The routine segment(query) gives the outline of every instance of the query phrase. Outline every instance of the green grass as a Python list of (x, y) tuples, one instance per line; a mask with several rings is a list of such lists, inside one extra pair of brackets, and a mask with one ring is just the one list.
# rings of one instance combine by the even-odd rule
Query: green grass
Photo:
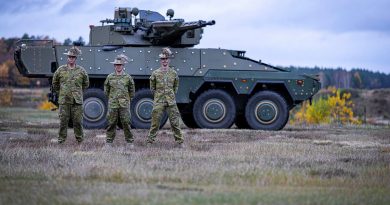
[(2, 123), (17, 121), (22, 122), (29, 123), (33, 122), (36, 123), (40, 122), (47, 123), (53, 120), (56, 122), (58, 121), (58, 111), (47, 111), (35, 109), (27, 108), (2, 107), (1, 109), (0, 107), (0, 118)]
[(390, 204), (390, 129), (386, 127), (360, 126), (334, 127), (329, 126), (295, 127), (290, 126), (281, 131), (227, 130), (214, 130), (184, 129), (186, 149), (176, 149), (171, 131), (164, 129), (159, 133), (156, 144), (151, 147), (145, 147), (147, 130), (132, 130), (135, 137), (135, 150), (126, 150), (123, 132), (119, 131), (114, 142), (114, 147), (108, 150), (103, 149), (104, 138), (98, 137), (105, 134), (105, 130), (85, 130), (85, 141), (79, 146), (73, 136), (73, 131), (69, 130), (67, 141), (62, 146), (52, 142), (57, 136), (57, 112), (38, 111), (33, 109), (0, 108), (1, 121), (0, 140), (0, 204), (328, 204)]

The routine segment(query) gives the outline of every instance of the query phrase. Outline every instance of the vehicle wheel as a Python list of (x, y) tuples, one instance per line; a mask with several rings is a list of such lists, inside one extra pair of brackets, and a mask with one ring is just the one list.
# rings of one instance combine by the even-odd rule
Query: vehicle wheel
[(185, 125), (189, 128), (199, 128), (199, 127), (196, 123), (192, 114), (190, 113), (186, 114), (183, 114), (182, 116), (182, 120)]
[(240, 114), (238, 116), (237, 114), (235, 121), (235, 125), (238, 127), (236, 128), (243, 129), (248, 129), (251, 127), (249, 126), (244, 114)]
[[(130, 107), (131, 115), (131, 123), (132, 127), (139, 129), (149, 129), (151, 125), (151, 118), (153, 107), (153, 96), (152, 92), (148, 89), (141, 89), (136, 92), (134, 97), (131, 101)], [(168, 118), (168, 116), (166, 112), (164, 112), (160, 122), (160, 128), (163, 127), (166, 122)]]
[(201, 128), (229, 128), (234, 123), (234, 119), (236, 114), (236, 109), (233, 98), (226, 92), (222, 90), (212, 89), (214, 90), (209, 90), (201, 94), (196, 100), (194, 104), (193, 113), (194, 118), (197, 125)]
[(273, 130), (278, 130), (282, 129), (285, 125), (289, 117), (289, 112), (287, 104), (285, 100), (282, 96), (275, 92), (271, 91), (263, 91), (256, 94), (250, 98), (246, 106), (245, 112), (245, 116), (249, 125), (252, 129)]
[(108, 102), (107, 98), (104, 93), (103, 90), (96, 88), (89, 88), (91, 89), (87, 89), (84, 93), (83, 99), (83, 124), (84, 128), (89, 129), (104, 128), (106, 127), (108, 123), (106, 118), (108, 107)]

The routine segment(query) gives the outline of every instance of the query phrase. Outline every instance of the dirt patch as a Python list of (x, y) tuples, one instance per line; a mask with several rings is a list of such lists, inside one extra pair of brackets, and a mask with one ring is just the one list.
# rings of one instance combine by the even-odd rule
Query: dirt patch
[(314, 139), (313, 144), (318, 145), (330, 145), (334, 143), (333, 141), (329, 140), (315, 140)]
[(348, 147), (361, 149), (368, 148), (377, 148), (382, 146), (383, 145), (377, 142), (371, 142), (353, 141), (338, 141), (340, 142), (336, 142), (335, 144), (342, 147)]
[(203, 191), (203, 189), (194, 187), (177, 187), (173, 186), (161, 185), (157, 185), (156, 188), (165, 190), (176, 191), (192, 191), (199, 192)]
[(310, 170), (308, 174), (311, 176), (318, 176), (322, 178), (327, 178), (329, 179), (335, 177), (345, 177), (354, 178), (358, 175), (357, 174), (352, 172), (341, 169), (319, 169), (317, 170)]

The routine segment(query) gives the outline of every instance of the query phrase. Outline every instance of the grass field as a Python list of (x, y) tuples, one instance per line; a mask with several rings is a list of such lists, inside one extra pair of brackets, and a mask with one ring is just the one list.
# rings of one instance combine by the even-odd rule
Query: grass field
[(0, 108), (0, 204), (327, 204), (390, 204), (390, 127), (360, 126), (335, 127), (329, 126), (297, 127), (287, 126), (283, 131), (225, 130), (184, 129), (186, 148), (175, 148), (172, 133), (166, 128), (160, 131), (156, 143), (150, 147), (145, 146), (147, 130), (132, 130), (135, 137), (135, 149), (126, 149), (122, 131), (118, 132), (113, 148), (104, 149), (105, 130), (85, 130), (86, 140), (79, 146), (73, 135), (73, 131), (69, 130), (67, 141), (62, 145), (56, 144), (58, 121), (57, 112), (43, 111), (24, 108)]

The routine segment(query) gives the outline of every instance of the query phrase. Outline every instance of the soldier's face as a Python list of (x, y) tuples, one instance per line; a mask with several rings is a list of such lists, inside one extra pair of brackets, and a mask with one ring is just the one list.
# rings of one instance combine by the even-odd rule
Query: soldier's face
[(168, 58), (160, 58), (160, 62), (163, 67), (167, 67), (169, 65), (169, 61), (170, 62)]
[(123, 65), (121, 64), (116, 64), (114, 65), (115, 67), (116, 72), (122, 72), (123, 68)]
[(68, 56), (68, 61), (67, 59), (68, 63), (69, 64), (74, 64), (76, 60), (76, 56)]

